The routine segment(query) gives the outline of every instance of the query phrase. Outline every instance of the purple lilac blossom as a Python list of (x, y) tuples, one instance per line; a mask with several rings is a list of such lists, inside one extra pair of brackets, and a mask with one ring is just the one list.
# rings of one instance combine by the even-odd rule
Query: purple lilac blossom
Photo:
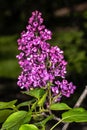
[(70, 95), (74, 93), (75, 88), (76, 90), (76, 86), (74, 86), (72, 82), (68, 83), (69, 82), (65, 79), (64, 78), (61, 82), (59, 81), (55, 81), (55, 86), (52, 86), (51, 89), (53, 93), (53, 95), (54, 97), (58, 95), (59, 95), (58, 99), (61, 98), (61, 94), (62, 95), (66, 97), (70, 97)]
[[(66, 79), (65, 81), (66, 67), (67, 63), (64, 59), (63, 52), (58, 46), (53, 47), (46, 41), (49, 40), (52, 38), (52, 33), (50, 30), (46, 29), (44, 25), (43, 24), (43, 18), (40, 16), (42, 15), (40, 12), (36, 11), (31, 13), (33, 14), (32, 15), (28, 22), (28, 24), (26, 28), (26, 31), (23, 31), (21, 34), (21, 38), (18, 39), (18, 50), (20, 50), (21, 51), (19, 55), (15, 56), (18, 58), (20, 67), (22, 68), (22, 71), (19, 77), (18, 76), (18, 80), (17, 84), (22, 88), (31, 89), (31, 88), (35, 88), (37, 87), (42, 88), (46, 86), (48, 82), (55, 83), (54, 85), (56, 85), (54, 88), (52, 85), (51, 89), (54, 96), (55, 96), (60, 93), (65, 96), (68, 97), (71, 95), (69, 94), (73, 94), (75, 87), (72, 83), (68, 83)], [(55, 82), (56, 77), (57, 78), (59, 77), (64, 80), (62, 82), (58, 81)]]

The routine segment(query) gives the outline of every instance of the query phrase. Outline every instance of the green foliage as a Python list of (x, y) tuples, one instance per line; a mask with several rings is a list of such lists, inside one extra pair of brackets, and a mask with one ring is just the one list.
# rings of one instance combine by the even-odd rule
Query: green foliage
[(22, 125), (19, 129), (20, 130), (39, 130), (35, 125), (31, 124), (26, 124)]
[(16, 42), (17, 36), (15, 35), (11, 36), (0, 36), (0, 77), (11, 78), (16, 78), (18, 75), (20, 71), (17, 61), (16, 56), (18, 54), (17, 47), (17, 43)]
[(62, 114), (62, 120), (65, 122), (87, 122), (87, 111), (82, 108), (76, 108), (69, 110), (69, 111)]
[(85, 19), (87, 19), (87, 10), (82, 13), (84, 14), (82, 14)]
[(47, 95), (48, 93), (47, 92), (43, 95), (42, 96), (40, 100), (39, 98), (38, 104), (39, 106), (43, 106), (46, 100)]
[(10, 115), (15, 111), (8, 109), (4, 109), (6, 110), (0, 110), (0, 123), (2, 123), (7, 119), (9, 115)]
[(17, 111), (19, 112), (15, 112), (9, 116), (5, 122), (3, 124), (1, 130), (7, 129), (6, 130), (8, 129), (11, 130), (19, 130), (19, 127), (24, 123), (26, 119), (27, 113), (26, 111)]
[(24, 91), (21, 93), (28, 95), (29, 95), (36, 98), (37, 100), (38, 98), (38, 105), (41, 106), (43, 105), (46, 99), (47, 93), (47, 91), (45, 94), (45, 90), (41, 88), (36, 88), (34, 89), (33, 89), (29, 91)]
[(71, 109), (67, 104), (63, 103), (54, 103), (56, 104), (52, 104), (50, 107), (51, 110), (67, 110)]
[(41, 130), (45, 130), (46, 126), (46, 123), (54, 118), (54, 115), (50, 114), (52, 115), (50, 115), (41, 121), (37, 123), (34, 124), (38, 126), (36, 127), (40, 127)]
[(38, 99), (38, 101), (45, 92), (44, 89), (43, 89), (35, 88), (37, 89), (33, 89), (28, 91), (21, 92), (27, 95), (33, 96), (34, 97)]
[(28, 106), (29, 107), (35, 100), (33, 98), (32, 100), (23, 102), (18, 104), (17, 107), (18, 109), (22, 107)]
[(0, 110), (3, 109), (10, 108), (14, 108), (14, 104), (18, 101), (16, 100), (12, 100), (14, 101), (6, 102), (0, 102)]
[[(50, 121), (51, 120), (55, 120), (55, 118), (58, 122), (50, 129), (53, 130), (59, 123), (64, 122), (87, 122), (87, 110), (86, 110), (83, 108), (70, 108), (67, 104), (63, 103), (55, 103), (55, 104), (51, 102), (51, 104), (46, 107), (44, 104), (46, 102), (46, 98), (49, 93), (48, 89), (43, 95), (41, 88), (41, 92), (39, 89), (35, 89), (34, 93), (36, 91), (38, 92), (37, 96), (34, 96), (34, 99), (17, 104), (19, 105), (15, 105), (17, 102), (17, 100), (15, 100), (8, 102), (0, 102), (0, 123), (2, 123), (2, 125), (1, 130), (28, 130), (26, 129), (35, 130), (45, 130), (46, 126), (46, 123)], [(66, 112), (62, 112), (61, 116), (63, 117), (59, 119), (55, 115), (52, 111), (60, 111), (63, 110)], [(26, 111), (22, 110), (22, 106), (23, 107), (26, 106), (27, 106), (28, 109)], [(48, 100), (48, 103), (50, 103), (51, 96)], [(32, 92), (34, 91), (32, 90), (31, 90)], [(40, 96), (40, 97), (38, 96), (39, 94)], [(33, 124), (30, 123), (33, 122)]]

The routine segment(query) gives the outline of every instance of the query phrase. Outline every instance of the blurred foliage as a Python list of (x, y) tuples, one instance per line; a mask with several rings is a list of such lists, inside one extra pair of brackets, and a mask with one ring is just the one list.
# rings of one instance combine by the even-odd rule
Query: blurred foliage
[(17, 43), (16, 42), (17, 36), (1, 36), (0, 39), (0, 77), (11, 78), (17, 78), (18, 75), (20, 70), (19, 69), (18, 63), (17, 62), (16, 55), (18, 54), (17, 47)]

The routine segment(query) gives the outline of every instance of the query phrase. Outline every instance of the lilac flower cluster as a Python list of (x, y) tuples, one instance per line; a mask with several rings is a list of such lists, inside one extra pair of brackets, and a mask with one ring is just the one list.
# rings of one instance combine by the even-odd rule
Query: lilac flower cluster
[[(26, 27), (26, 31), (24, 31), (21, 33), (21, 37), (22, 38), (18, 39), (18, 50), (20, 50), (21, 51), (19, 55), (17, 55), (18, 61), (19, 59), (19, 64), (22, 69), (22, 71), (19, 77), (18, 76), (18, 80), (17, 84), (22, 88), (30, 89), (33, 88), (39, 87), (39, 88), (44, 87), (50, 82), (55, 84), (51, 88), (53, 95), (54, 96), (60, 93), (65, 96), (68, 97), (74, 92), (75, 87), (72, 83), (68, 83), (66, 79), (65, 81), (66, 67), (67, 63), (64, 59), (63, 52), (59, 47), (55, 46), (56, 47), (50, 46), (50, 44), (46, 41), (51, 39), (52, 35), (51, 31), (47, 30), (43, 24), (43, 20), (41, 16), (41, 13), (37, 11), (34, 12), (33, 12), (31, 17), (28, 22), (30, 24)], [(55, 80), (59, 78), (57, 77), (61, 77), (62, 81), (61, 83), (58, 79), (57, 81)]]
[(58, 98), (59, 99), (55, 99), (59, 101), (61, 99), (61, 95), (68, 97), (70, 97), (70, 94), (73, 94), (76, 87), (77, 86), (74, 86), (72, 82), (68, 83), (68, 81), (64, 79), (63, 78), (62, 82), (58, 81), (55, 81), (55, 86), (53, 87), (51, 87), (51, 89), (54, 95), (54, 97), (58, 95), (59, 95)]

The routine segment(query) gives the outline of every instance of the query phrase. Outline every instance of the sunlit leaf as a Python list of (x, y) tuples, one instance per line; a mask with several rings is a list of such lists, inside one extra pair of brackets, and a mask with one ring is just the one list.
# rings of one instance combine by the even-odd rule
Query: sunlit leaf
[(5, 129), (8, 130), (6, 129), (13, 130), (18, 130), (21, 125), (23, 124), (26, 119), (27, 115), (27, 112), (25, 111), (20, 111), (16, 112), (10, 115), (7, 119), (2, 126), (2, 129), (1, 130)]
[(13, 113), (13, 110), (7, 109), (5, 110), (0, 110), (0, 123), (4, 122), (11, 113)]
[(74, 108), (68, 111), (63, 113), (62, 116), (62, 120), (64, 120), (64, 122), (87, 122), (87, 111), (82, 108)]
[(20, 130), (39, 130), (35, 125), (31, 124), (26, 124), (22, 125), (19, 129)]
[(31, 112), (32, 111), (36, 108), (37, 104), (37, 101), (33, 103), (31, 108)]
[(41, 97), (44, 93), (44, 89), (38, 88), (32, 90), (21, 92), (23, 93), (34, 97), (38, 99), (42, 98)]
[(40, 106), (42, 106), (43, 105), (45, 101), (47, 96), (47, 92), (41, 97), (43, 98), (39, 99), (38, 104)]
[(23, 123), (26, 124), (24, 123), (29, 123), (31, 119), (32, 115), (32, 111), (30, 110), (31, 111), (27, 112), (27, 114), (25, 118)]
[(67, 110), (71, 109), (67, 104), (63, 103), (54, 103), (56, 104), (52, 104), (50, 107), (51, 110)]
[(13, 108), (15, 107), (13, 105), (18, 101), (16, 100), (12, 100), (14, 101), (6, 102), (0, 102), (0, 109)]

